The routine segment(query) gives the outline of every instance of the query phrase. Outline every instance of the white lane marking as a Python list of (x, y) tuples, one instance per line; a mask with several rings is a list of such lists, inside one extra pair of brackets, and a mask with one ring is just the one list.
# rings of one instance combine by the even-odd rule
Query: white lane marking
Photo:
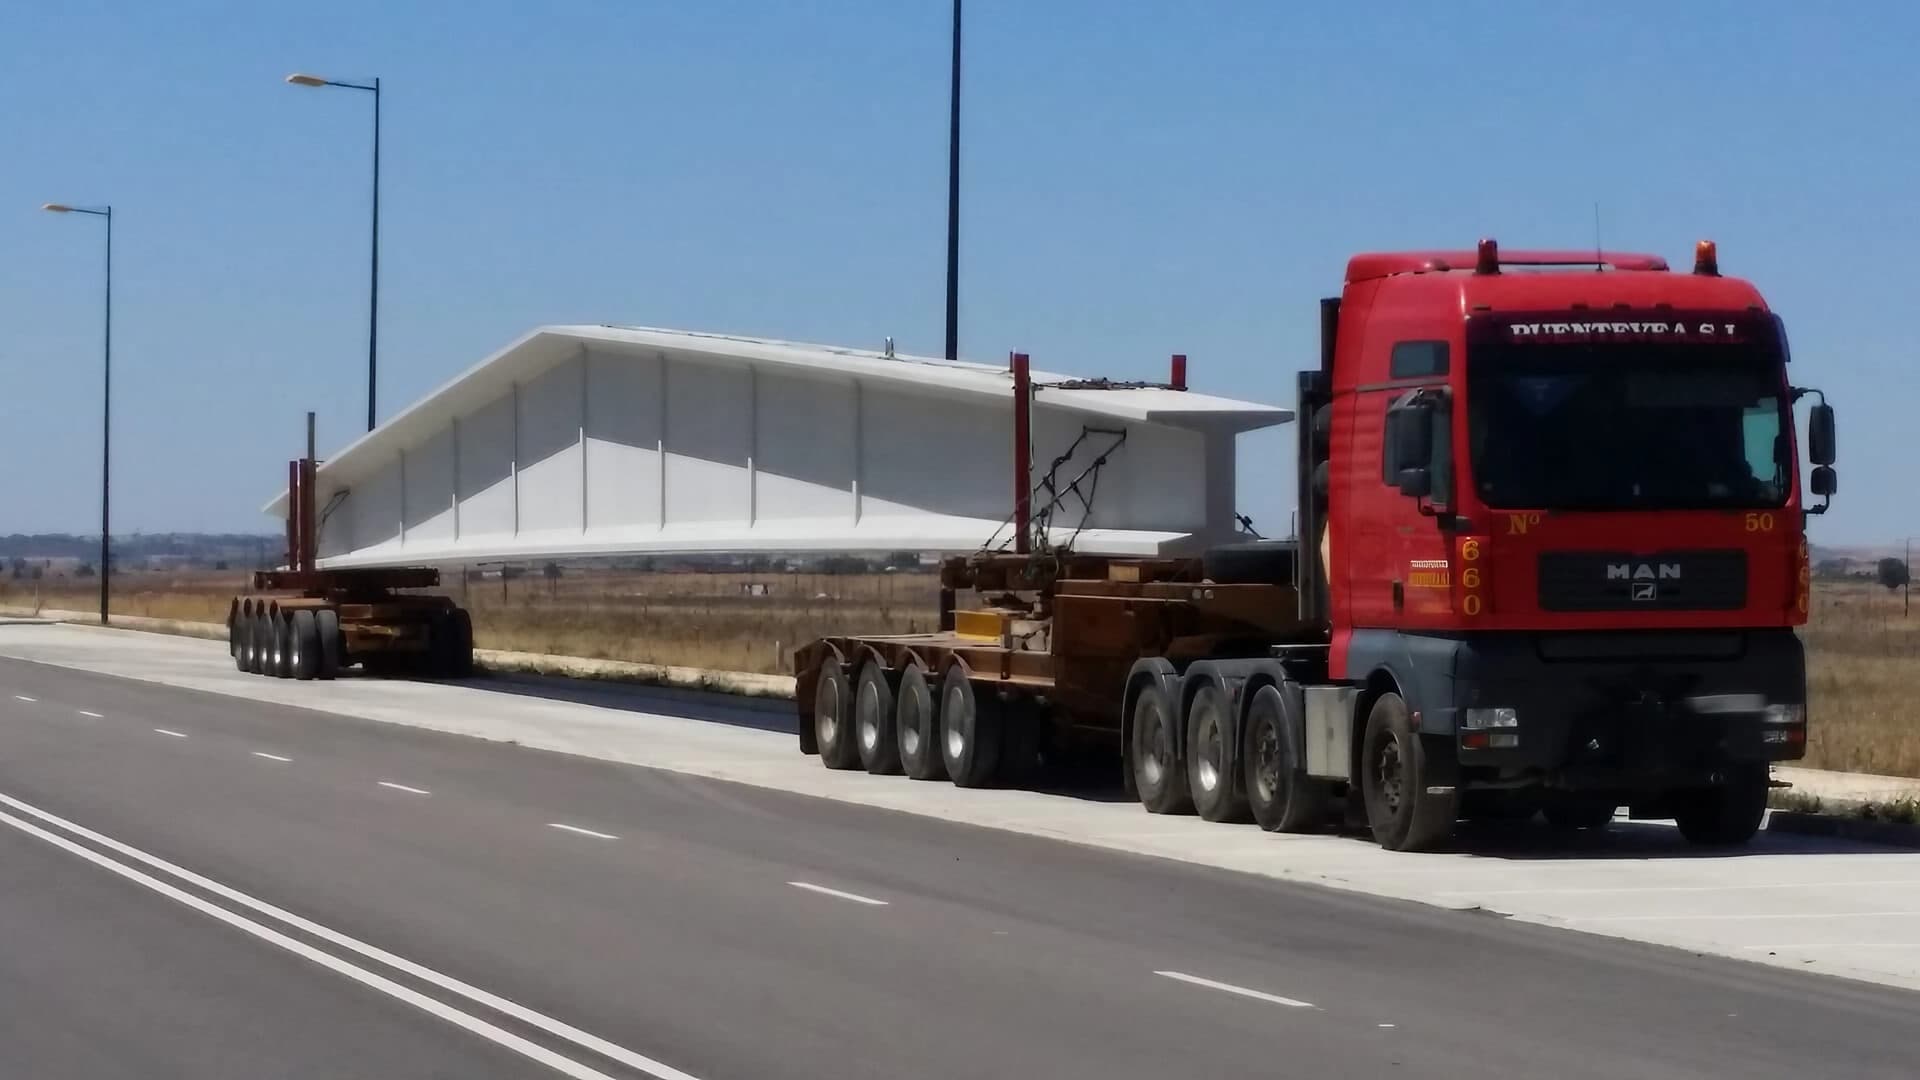
[(380, 975), (340, 959), (250, 919), (227, 910), (142, 872), (1, 811), (0, 822), (65, 850), (192, 909), (413, 1006), (577, 1080), (614, 1080), (611, 1076), (564, 1057), (508, 1031), (438, 1001)]
[(1312, 1003), (1280, 996), (1174, 971), (1155, 971), (1154, 974), (1181, 982), (1230, 993), (1283, 1006), (1298, 1008), (1317, 1008)]
[(1396, 1027), (1396, 1025), (1392, 1023), (1379, 1023), (1376, 1027), (1384, 1029), (1391, 1029)]
[(415, 787), (388, 781), (378, 781), (379, 786), (423, 796), (431, 795), (429, 791)]
[(287, 911), (4, 794), (0, 792), (0, 803), (168, 874), (208, 892), (290, 926), (309, 935), (395, 969), (414, 978), (460, 996), (660, 1080), (698, 1080), (691, 1075), (535, 1011)]
[(1570, 917), (1564, 921), (1570, 922), (1687, 921), (1710, 920), (1720, 921), (1743, 920), (1753, 921), (1766, 920), (1850, 919), (1857, 918), (1908, 917), (1920, 916), (1920, 911), (1875, 911), (1853, 912), (1761, 914), (1726, 914), (1722, 913), (1700, 914), (1636, 915)]
[(619, 840), (617, 836), (566, 824), (562, 823), (549, 823), (549, 827), (595, 838), (606, 840)]
[(103, 714), (83, 709), (78, 711), (80, 715), (92, 718), (104, 718)]
[(1749, 945), (1739, 947), (1745, 950), (1755, 951), (1776, 950), (1802, 950), (1848, 948), (1895, 949), (1920, 949), (1920, 942), (1910, 943), (1890, 943), (1875, 941), (1860, 941), (1858, 942), (1831, 942)]
[(188, 737), (186, 734), (168, 729), (154, 728), (154, 732), (165, 736), (184, 739)]
[(1438, 895), (1453, 896), (1595, 895), (1601, 894), (1676, 893), (1836, 888), (1919, 886), (1920, 879), (1900, 879), (1852, 881), (1841, 879), (1812, 882), (1767, 883), (1732, 885), (1609, 887), (1574, 887), (1496, 890), (1443, 890)]
[(281, 763), (290, 763), (292, 759), (287, 757), (259, 751), (253, 751), (252, 755), (258, 757)]
[(28, 703), (36, 703), (37, 699), (29, 696), (18, 694), (13, 695), (15, 700)]
[(789, 886), (812, 892), (871, 906), (887, 906), (890, 902), (800, 881), (788, 881)]

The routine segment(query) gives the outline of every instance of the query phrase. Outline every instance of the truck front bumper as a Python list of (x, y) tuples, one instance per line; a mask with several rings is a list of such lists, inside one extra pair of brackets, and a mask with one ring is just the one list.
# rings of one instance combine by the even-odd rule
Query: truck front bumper
[(1581, 787), (1710, 781), (1719, 770), (1738, 764), (1798, 759), (1805, 753), (1806, 685), (1803, 646), (1791, 629), (1700, 633), (1485, 635), (1457, 640), (1449, 701), (1435, 703), (1443, 714), (1427, 718), (1422, 730), (1451, 732), (1461, 766), (1486, 778), (1543, 779), (1558, 786)]

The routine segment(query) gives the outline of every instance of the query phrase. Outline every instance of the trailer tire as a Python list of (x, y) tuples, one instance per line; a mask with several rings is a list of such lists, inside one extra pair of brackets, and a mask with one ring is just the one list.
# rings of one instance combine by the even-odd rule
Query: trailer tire
[(940, 726), (932, 692), (923, 666), (916, 662), (904, 667), (895, 695), (895, 731), (899, 760), (906, 775), (917, 780), (945, 780), (947, 776), (941, 746)]
[(293, 674), (291, 659), (292, 647), (292, 632), (289, 612), (283, 612), (276, 610), (269, 615), (272, 632), (273, 649), (268, 674), (276, 678), (291, 678)]
[(264, 610), (257, 610), (252, 617), (252, 631), (250, 635), (250, 657), (248, 669), (250, 673), (258, 675), (270, 675), (273, 646), (273, 630), (270, 618)]
[(1246, 822), (1250, 816), (1248, 801), (1236, 767), (1229, 702), (1219, 685), (1206, 685), (1199, 688), (1189, 700), (1186, 727), (1186, 761), (1188, 785), (1197, 813), (1203, 820), (1214, 822)]
[(470, 678), (474, 673), (474, 639), (471, 615), (465, 608), (451, 608), (447, 620), (453, 631), (453, 640), (449, 647), (450, 676), (454, 678)]
[(1246, 716), (1242, 758), (1245, 790), (1254, 820), (1267, 832), (1312, 832), (1327, 820), (1331, 802), (1328, 784), (1306, 774), (1298, 747), (1293, 742), (1286, 698), (1278, 687), (1268, 683), (1255, 691)]
[(252, 617), (237, 610), (230, 617), (230, 645), (236, 669), (242, 673), (248, 673), (251, 657), (251, 639)]
[(341, 667), (343, 650), (337, 610), (329, 609), (319, 609), (315, 614), (316, 633), (318, 644), (315, 677), (321, 680), (331, 680), (336, 678)]
[(313, 610), (301, 609), (292, 613), (290, 640), (291, 651), (290, 664), (293, 678), (305, 681), (314, 679), (319, 663), (319, 636)]
[(995, 698), (979, 692), (963, 666), (957, 663), (947, 669), (943, 682), (940, 711), (941, 738), (939, 744), (944, 767), (952, 783), (963, 788), (987, 788), (993, 781), (997, 770), (1003, 725), (1000, 704)]
[(1413, 727), (1406, 703), (1397, 693), (1386, 692), (1375, 701), (1367, 720), (1361, 762), (1361, 775), (1364, 806), (1373, 836), (1382, 847), (1394, 851), (1428, 850), (1448, 837), (1455, 826), (1458, 807), (1457, 790), (1451, 786), (1436, 790), (1429, 786), (1429, 770), (1425, 747), (1417, 730)]
[(830, 655), (823, 661), (816, 681), (813, 720), (822, 763), (829, 769), (849, 770), (860, 768), (859, 752), (851, 721), (851, 695), (844, 667), (837, 655)]
[(1674, 816), (1680, 832), (1692, 844), (1706, 846), (1733, 846), (1747, 843), (1759, 829), (1765, 817), (1769, 775), (1767, 764), (1741, 766), (1731, 771), (1722, 786), (1684, 791), (1675, 795)]
[(1151, 814), (1186, 814), (1194, 810), (1176, 728), (1176, 705), (1158, 679), (1141, 686), (1135, 699), (1132, 719), (1130, 757), (1135, 788), (1142, 804)]
[(877, 660), (870, 659), (862, 667), (854, 689), (853, 724), (861, 763), (868, 773), (878, 775), (898, 775), (902, 769), (896, 730), (895, 695), (886, 671)]

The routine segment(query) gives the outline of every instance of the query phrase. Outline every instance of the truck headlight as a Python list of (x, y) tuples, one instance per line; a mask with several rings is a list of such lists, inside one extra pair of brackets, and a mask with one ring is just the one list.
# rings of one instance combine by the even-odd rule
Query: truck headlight
[(1494, 707), (1492, 708), (1469, 708), (1464, 711), (1461, 727), (1467, 730), (1510, 729), (1519, 727), (1516, 709), (1505, 707)]

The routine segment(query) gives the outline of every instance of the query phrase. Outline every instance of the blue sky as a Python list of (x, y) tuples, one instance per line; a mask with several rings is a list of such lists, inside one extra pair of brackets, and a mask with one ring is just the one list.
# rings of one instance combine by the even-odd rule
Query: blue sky
[[(98, 529), (99, 223), (38, 212), (42, 201), (111, 202), (116, 208), (116, 530), (268, 529), (258, 510), (300, 448), (302, 412), (319, 411), (323, 454), (363, 427), (368, 129), (366, 95), (284, 86), (288, 71), (384, 80), (381, 402), (387, 415), (526, 329), (545, 322), (626, 322), (939, 351), (942, 341), (948, 5), (944, 0), (465, 3), (0, 3), (0, 532)], [(1590, 245), (1597, 200), (1606, 244), (1686, 258), (1697, 237), (1717, 238), (1725, 271), (1754, 279), (1791, 327), (1797, 382), (1825, 387), (1841, 411), (1842, 496), (1815, 540), (1870, 543), (1920, 531), (1912, 465), (1914, 253), (1920, 246), (1911, 119), (1920, 101), (1909, 45), (1920, 38), (1920, 7), (1767, 3), (1298, 4), (1244, 0), (973, 0), (967, 12), (961, 345), (964, 356), (993, 360), (1018, 347), (1054, 371), (1159, 378), (1171, 351), (1190, 353), (1195, 388), (1290, 405), (1293, 370), (1315, 362), (1316, 298), (1336, 292), (1346, 256), (1359, 249), (1460, 246), (1492, 234), (1509, 247)], [(1242, 438), (1241, 506), (1282, 533), (1291, 497), (1288, 435)]]

